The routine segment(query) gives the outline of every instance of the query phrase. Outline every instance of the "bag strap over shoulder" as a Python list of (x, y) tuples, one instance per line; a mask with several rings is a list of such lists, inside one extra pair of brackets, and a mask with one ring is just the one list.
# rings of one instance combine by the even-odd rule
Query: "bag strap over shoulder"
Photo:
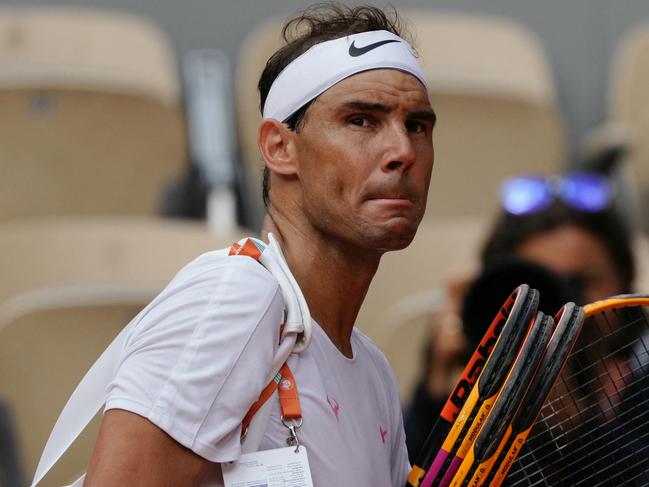
[[(53, 428), (37, 467), (31, 487), (36, 487), (39, 483), (67, 450), (105, 403), (105, 392), (113, 378), (120, 354), (125, 344), (128, 326), (118, 335), (89, 370), (70, 397)], [(232, 246), (229, 255), (247, 255), (259, 261), (278, 281), (286, 309), (286, 318), (281, 335), (280, 344), (275, 354), (272, 367), (266, 382), (270, 384), (292, 353), (299, 353), (307, 348), (311, 339), (311, 319), (307, 304), (298, 286), (287, 265), (277, 241), (273, 235), (269, 234), (269, 246), (254, 238), (244, 239)], [(269, 414), (259, 414), (266, 420), (254, 421), (246, 428), (248, 432), (245, 451), (255, 451), (259, 446)], [(83, 476), (69, 487), (75, 487), (82, 484)]]
[[(250, 425), (253, 419), (266, 402), (278, 389), (279, 384), (285, 381), (292, 385), (290, 397), (282, 393), (284, 389), (279, 389), (279, 397), (282, 417), (297, 421), (301, 420), (301, 409), (299, 400), (299, 396), (293, 375), (287, 363), (285, 361), (280, 369), (268, 383), (266, 387), (262, 391), (258, 399), (250, 408), (242, 422), (242, 428), (241, 437), (243, 442), (246, 439)], [(264, 248), (264, 244), (254, 239), (247, 239), (243, 245), (236, 243), (232, 246), (229, 255), (247, 255), (261, 262), (262, 252)], [(280, 327), (282, 336), (285, 325), (283, 322)]]

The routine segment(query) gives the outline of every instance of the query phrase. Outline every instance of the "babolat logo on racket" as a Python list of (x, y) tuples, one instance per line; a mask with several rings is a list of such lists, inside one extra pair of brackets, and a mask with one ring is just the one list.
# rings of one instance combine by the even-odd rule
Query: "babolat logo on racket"
[(464, 374), (457, 384), (448, 400), (455, 406), (455, 411), (449, 411), (445, 406), (442, 416), (450, 422), (454, 421), (457, 414), (466, 400), (467, 396), (477, 379), (494, 347), (497, 340), (506, 322), (509, 317), (515, 302), (515, 295), (512, 295), (502, 307), (489, 329), (490, 333), (485, 335), (466, 369)]
[[(497, 333), (494, 336), (490, 337), (485, 346), (480, 346), (477, 350), (480, 355), (473, 363), (466, 376), (459, 381), (450, 398), (452, 403), (459, 408), (461, 408), (468, 394), (483, 368), (489, 355), (493, 349), (497, 339)], [(506, 317), (500, 320), (497, 332), (499, 332), (506, 321)]]

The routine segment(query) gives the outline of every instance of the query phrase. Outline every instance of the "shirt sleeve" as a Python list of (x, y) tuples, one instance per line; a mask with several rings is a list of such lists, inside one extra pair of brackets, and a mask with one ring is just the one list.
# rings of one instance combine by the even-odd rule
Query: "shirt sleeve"
[(165, 290), (150, 304), (132, 325), (115, 377), (107, 391), (106, 409), (118, 408), (128, 410), (147, 418), (184, 446), (212, 462), (222, 462), (236, 460), (241, 453), (239, 437), (241, 421), (264, 387), (279, 339), (279, 327), (283, 314), (283, 301), (276, 281), (264, 267), (248, 256), (208, 256), (200, 258), (181, 271)]

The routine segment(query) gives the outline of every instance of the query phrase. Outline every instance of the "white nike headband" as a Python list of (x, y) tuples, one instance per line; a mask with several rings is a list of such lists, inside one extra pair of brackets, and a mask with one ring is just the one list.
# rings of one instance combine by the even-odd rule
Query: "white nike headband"
[(426, 79), (412, 47), (400, 37), (387, 31), (380, 30), (360, 33), (320, 43), (310, 48), (286, 66), (277, 77), (271, 86), (264, 105), (263, 118), (272, 118), (284, 122), (300, 108), (337, 83), (350, 76), (367, 70), (387, 68), (400, 70), (412, 74), (427, 88)]

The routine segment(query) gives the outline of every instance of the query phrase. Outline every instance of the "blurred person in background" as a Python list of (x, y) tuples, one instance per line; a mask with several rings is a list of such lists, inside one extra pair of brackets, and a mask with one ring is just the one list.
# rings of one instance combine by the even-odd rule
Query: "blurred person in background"
[(573, 301), (582, 304), (631, 291), (635, 275), (635, 264), (629, 231), (613, 206), (612, 188), (603, 176), (585, 173), (573, 173), (554, 177), (522, 176), (510, 179), (503, 186), (501, 195), (503, 210), (485, 241), (481, 255), (482, 273), (477, 277), (459, 278), (448, 286), (449, 298), (442, 311), (435, 316), (421, 379), (405, 412), (405, 424), (410, 460), (414, 461), (453, 386), (456, 375), (477, 345), (485, 330), (508, 295), (519, 283), (526, 282), (541, 292), (540, 310), (553, 315), (565, 301)]

